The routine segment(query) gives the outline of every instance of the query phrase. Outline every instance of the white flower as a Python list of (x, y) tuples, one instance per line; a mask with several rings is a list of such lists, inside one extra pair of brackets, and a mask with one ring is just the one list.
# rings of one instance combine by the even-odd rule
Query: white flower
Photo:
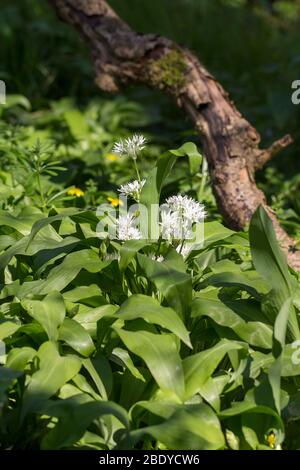
[(118, 239), (121, 240), (130, 240), (134, 239), (136, 240), (141, 239), (141, 234), (138, 228), (134, 225), (135, 221), (135, 218), (130, 214), (125, 214), (127, 215), (120, 216), (118, 220), (117, 219), (118, 235)]
[(165, 259), (162, 255), (156, 256), (158, 255), (152, 254), (151, 257), (152, 260), (159, 262), (163, 262)]
[(205, 210), (204, 205), (193, 199), (187, 196), (178, 195), (176, 196), (172, 196), (165, 201), (172, 211), (175, 211), (182, 215), (182, 217), (187, 219), (193, 223), (202, 222), (206, 214)]
[(117, 190), (119, 191), (121, 196), (130, 196), (136, 200), (137, 201), (139, 200), (140, 194), (143, 187), (146, 181), (145, 179), (141, 180), (142, 181), (135, 180), (126, 184), (120, 186), (120, 189)]
[(121, 140), (115, 144), (112, 150), (112, 152), (117, 154), (121, 156), (130, 156), (134, 159), (136, 159), (139, 152), (145, 148), (146, 140), (144, 136), (139, 134), (135, 134), (130, 138), (129, 138)]
[(174, 238), (177, 238), (176, 235), (178, 231), (179, 225), (179, 217), (177, 213), (169, 210), (162, 210), (161, 215), (161, 234), (162, 238), (170, 241)]
[(173, 239), (188, 239), (192, 238), (192, 224), (191, 220), (182, 216), (179, 211), (172, 211), (168, 208), (167, 210), (162, 210), (161, 215), (161, 234), (162, 238), (170, 241)]

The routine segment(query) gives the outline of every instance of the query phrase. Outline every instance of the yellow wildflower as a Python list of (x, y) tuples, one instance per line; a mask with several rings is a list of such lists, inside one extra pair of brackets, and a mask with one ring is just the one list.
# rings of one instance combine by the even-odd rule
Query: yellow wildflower
[(123, 203), (120, 199), (111, 197), (108, 197), (107, 199), (112, 206), (115, 207), (122, 206), (123, 204)]
[(115, 162), (115, 161), (119, 160), (119, 159), (118, 155), (117, 155), (113, 153), (109, 153), (106, 155), (106, 159), (111, 162)]
[(272, 432), (268, 435), (267, 440), (268, 443), (270, 448), (271, 447), (273, 449), (275, 448), (276, 438), (275, 434), (273, 433), (275, 432)]
[(69, 189), (67, 193), (70, 196), (83, 197), (85, 193), (79, 188), (75, 187), (74, 187), (70, 189)]

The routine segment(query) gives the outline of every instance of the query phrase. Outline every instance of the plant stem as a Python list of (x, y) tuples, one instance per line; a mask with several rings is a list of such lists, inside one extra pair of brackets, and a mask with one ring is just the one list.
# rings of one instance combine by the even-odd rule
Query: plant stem
[(41, 205), (44, 210), (45, 207), (45, 202), (43, 190), (41, 180), (39, 170), (37, 173), (37, 179), (38, 187), (40, 195)]
[(207, 178), (207, 163), (204, 157), (203, 156), (202, 169), (202, 173), (200, 186), (198, 194), (198, 200), (201, 201), (202, 201), (204, 194)]
[(158, 240), (158, 244), (156, 252), (156, 256), (155, 254), (156, 258), (159, 254), (162, 241), (162, 236), (160, 235)]
[(137, 176), (139, 182), (141, 182), (141, 180), (137, 164), (136, 159), (137, 158), (133, 158), (133, 160)]

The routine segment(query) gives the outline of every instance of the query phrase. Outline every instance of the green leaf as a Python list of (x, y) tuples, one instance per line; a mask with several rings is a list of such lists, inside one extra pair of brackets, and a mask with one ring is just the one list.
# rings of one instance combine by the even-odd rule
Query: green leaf
[(23, 346), (25, 347), (19, 348), (14, 348), (8, 353), (6, 362), (5, 367), (12, 368), (10, 369), (16, 370), (23, 371), (28, 363), (31, 362), (36, 355), (36, 350), (32, 349), (34, 348)]
[(71, 133), (76, 140), (80, 140), (85, 137), (89, 135), (89, 128), (87, 124), (86, 120), (84, 116), (79, 110), (75, 109), (70, 109), (72, 110), (68, 110), (64, 113), (64, 117), (67, 123)]
[(22, 418), (28, 413), (34, 411), (46, 400), (57, 393), (62, 386), (73, 378), (79, 371), (81, 367), (81, 361), (75, 357), (61, 357), (58, 352), (56, 345), (50, 341), (42, 344), (37, 353), (37, 358), (39, 362), (39, 369), (32, 375), (23, 395)]
[(179, 157), (188, 156), (191, 174), (195, 174), (195, 173), (199, 172), (203, 157), (199, 152), (196, 145), (195, 144), (191, 142), (187, 142), (179, 148), (174, 150), (170, 150), (169, 152), (177, 157)]
[(151, 171), (147, 178), (146, 182), (142, 190), (140, 199), (140, 203), (144, 205), (149, 209), (152, 204), (159, 204), (160, 197), (160, 193), (164, 182), (172, 168), (176, 160), (175, 156), (168, 152), (161, 156), (158, 160), (156, 165)]
[(91, 338), (87, 331), (76, 321), (74, 319), (66, 318), (63, 322), (59, 329), (59, 340), (63, 341), (71, 347), (82, 355), (86, 357), (90, 356), (95, 349), (95, 347)]
[[(107, 367), (104, 366), (105, 361), (103, 357), (100, 356), (93, 359), (93, 360), (89, 359), (85, 359), (81, 362), (90, 375), (101, 397), (105, 400), (107, 399), (111, 388), (111, 381), (112, 381), (111, 377), (107, 377), (112, 374), (107, 372)], [(104, 381), (105, 377), (107, 379)]]
[(192, 317), (207, 316), (219, 325), (230, 328), (244, 341), (255, 346), (268, 349), (271, 349), (272, 345), (272, 336), (273, 332), (271, 327), (261, 322), (252, 321), (248, 322), (245, 321), (229, 307), (222, 302), (218, 300), (195, 298), (192, 304)]
[(25, 96), (21, 95), (13, 94), (11, 94), (6, 96), (6, 102), (3, 106), (7, 109), (17, 106), (20, 106), (29, 111), (31, 110), (31, 106), (30, 102)]
[[(285, 256), (279, 246), (276, 237), (272, 222), (261, 205), (256, 211), (251, 220), (249, 231), (251, 250), (254, 266), (264, 279), (271, 283), (272, 289), (266, 298), (264, 304), (264, 308), (270, 319), (273, 323), (277, 314), (280, 310), (286, 300), (293, 296), (297, 288), (297, 284), (295, 280), (289, 272), (287, 261)], [(300, 339), (300, 332), (297, 317), (293, 306), (291, 305), (290, 309), (289, 324), (289, 332), (293, 339)]]
[(269, 380), (273, 394), (274, 400), (279, 415), (281, 411), (281, 382), (282, 362), (282, 358), (285, 346), (285, 342), (286, 334), (292, 299), (288, 299), (283, 305), (275, 321), (274, 329), (273, 344), (273, 355), (275, 359), (269, 370)]
[(52, 292), (46, 296), (42, 301), (39, 300), (23, 299), (22, 304), (23, 308), (27, 311), (29, 315), (35, 319), (43, 328), (47, 334), (50, 341), (56, 341), (58, 337), (58, 328), (62, 323), (65, 317), (66, 310), (63, 298), (61, 294), (57, 292)]
[(251, 275), (247, 272), (243, 273), (231, 272), (223, 272), (221, 273), (215, 274), (206, 279), (204, 283), (207, 284), (219, 287), (231, 287), (235, 286), (247, 292), (252, 296), (258, 300), (261, 300), (261, 296), (257, 289), (261, 289), (263, 286), (260, 279), (253, 271)]
[(154, 284), (161, 294), (165, 297), (169, 304), (178, 314), (184, 318), (189, 312), (192, 299), (192, 281), (190, 275), (173, 269), (167, 264), (163, 262), (158, 262), (151, 259), (144, 255), (138, 254), (137, 256), (139, 265), (146, 275)]
[(15, 216), (7, 211), (0, 210), (0, 226), (7, 226), (12, 228), (16, 230), (24, 236), (29, 235), (33, 224), (42, 216), (40, 212), (24, 212), (16, 216)]
[(235, 233), (218, 222), (216, 221), (212, 221), (214, 222), (205, 222), (204, 225), (204, 247), (207, 247), (219, 241), (221, 241), (225, 240)]
[(112, 360), (113, 360), (124, 367), (126, 367), (131, 373), (134, 377), (144, 382), (145, 382), (145, 380), (143, 376), (139, 371), (137, 367), (135, 367), (133, 362), (129, 354), (125, 349), (119, 348), (115, 348), (112, 352)]
[(107, 415), (116, 417), (122, 425), (122, 428), (129, 429), (129, 423), (126, 411), (120, 406), (114, 402), (106, 401), (101, 402), (93, 401), (84, 402), (84, 398), (80, 396), (75, 396), (67, 399), (49, 403), (44, 409), (44, 413), (58, 418), (58, 422), (53, 429), (50, 430), (43, 439), (41, 447), (44, 450), (51, 450), (67, 448), (76, 443), (83, 435), (93, 420), (95, 420)]
[(227, 353), (231, 351), (243, 349), (247, 346), (245, 344), (226, 340), (224, 339), (214, 346), (208, 349), (191, 356), (185, 358), (182, 363), (183, 367), (186, 386), (185, 399), (188, 399), (194, 396), (199, 390), (202, 385), (209, 379), (220, 362)]
[(31, 224), (30, 236), (29, 237), (27, 244), (27, 249), (39, 231), (41, 230), (48, 225), (50, 225), (56, 221), (60, 221), (64, 219), (73, 215), (75, 215), (78, 213), (78, 209), (67, 209), (62, 212), (62, 213), (54, 215), (55, 216), (46, 217), (36, 221), (33, 225)]
[(110, 263), (107, 261), (101, 261), (96, 253), (90, 249), (86, 249), (80, 251), (74, 252), (66, 256), (61, 264), (51, 270), (46, 280), (34, 290), (32, 291), (41, 294), (46, 294), (55, 290), (60, 291), (70, 284), (82, 269), (92, 273), (98, 273)]
[(144, 240), (129, 240), (124, 242), (120, 250), (120, 259), (119, 264), (121, 272), (124, 272), (127, 267), (135, 256), (138, 251), (148, 245), (149, 245), (149, 242), (145, 242)]
[(279, 247), (271, 220), (261, 205), (255, 213), (252, 218), (249, 230), (250, 243), (252, 256), (255, 267), (260, 274), (269, 282), (272, 282), (272, 286), (277, 289), (282, 289), (291, 294), (292, 290), (292, 280), (288, 268), (286, 258)]
[(74, 316), (74, 320), (75, 320), (79, 323), (88, 331), (91, 336), (96, 335), (97, 329), (97, 322), (101, 319), (105, 317), (109, 317), (113, 318), (114, 314), (117, 310), (119, 306), (109, 304), (105, 305), (87, 311), (81, 312)]
[(179, 337), (187, 346), (192, 347), (190, 341), (188, 332), (183, 323), (175, 311), (170, 308), (162, 307), (157, 300), (151, 297), (139, 294), (132, 295), (132, 296), (124, 302), (116, 313), (123, 320), (133, 320), (137, 318), (142, 318), (149, 323), (160, 325), (160, 326), (169, 330)]
[(184, 380), (181, 360), (177, 350), (175, 341), (172, 335), (164, 334), (157, 335), (144, 331), (126, 331), (116, 327), (112, 327), (117, 333), (127, 348), (132, 352), (143, 359), (161, 390), (175, 394), (181, 399), (184, 393)]
[(0, 323), (0, 340), (2, 340), (14, 334), (21, 326), (20, 324), (15, 323), (11, 321), (4, 321)]
[(182, 405), (172, 416), (161, 424), (134, 431), (130, 433), (134, 441), (141, 439), (144, 434), (148, 434), (171, 449), (182, 450), (215, 450), (224, 448), (225, 442), (218, 418), (209, 406), (202, 404)]

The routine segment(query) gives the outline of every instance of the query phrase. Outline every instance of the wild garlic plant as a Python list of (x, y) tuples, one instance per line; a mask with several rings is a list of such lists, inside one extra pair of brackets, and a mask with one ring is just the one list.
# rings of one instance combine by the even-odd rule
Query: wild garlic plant
[[(160, 253), (160, 247), (163, 240), (172, 246), (185, 258), (189, 255), (192, 245), (189, 240), (193, 239), (193, 229), (196, 224), (201, 224), (206, 216), (206, 212), (203, 204), (186, 195), (179, 194), (170, 197), (160, 206), (158, 222), (158, 248), (156, 253), (151, 255), (152, 259), (161, 262), (165, 259)], [(136, 172), (137, 179), (129, 182), (120, 186), (118, 190), (121, 198), (128, 198), (132, 199), (136, 202), (138, 207), (140, 202), (143, 189), (147, 183), (147, 179), (141, 179), (138, 164), (139, 157), (147, 142), (146, 138), (139, 134), (135, 134), (132, 138), (128, 138), (115, 143), (113, 148), (113, 152), (123, 157), (128, 157), (132, 158)], [(138, 225), (140, 212), (138, 209), (132, 213), (119, 213), (119, 217), (116, 221), (117, 237), (120, 241), (136, 240), (140, 240), (144, 238), (142, 232)]]

